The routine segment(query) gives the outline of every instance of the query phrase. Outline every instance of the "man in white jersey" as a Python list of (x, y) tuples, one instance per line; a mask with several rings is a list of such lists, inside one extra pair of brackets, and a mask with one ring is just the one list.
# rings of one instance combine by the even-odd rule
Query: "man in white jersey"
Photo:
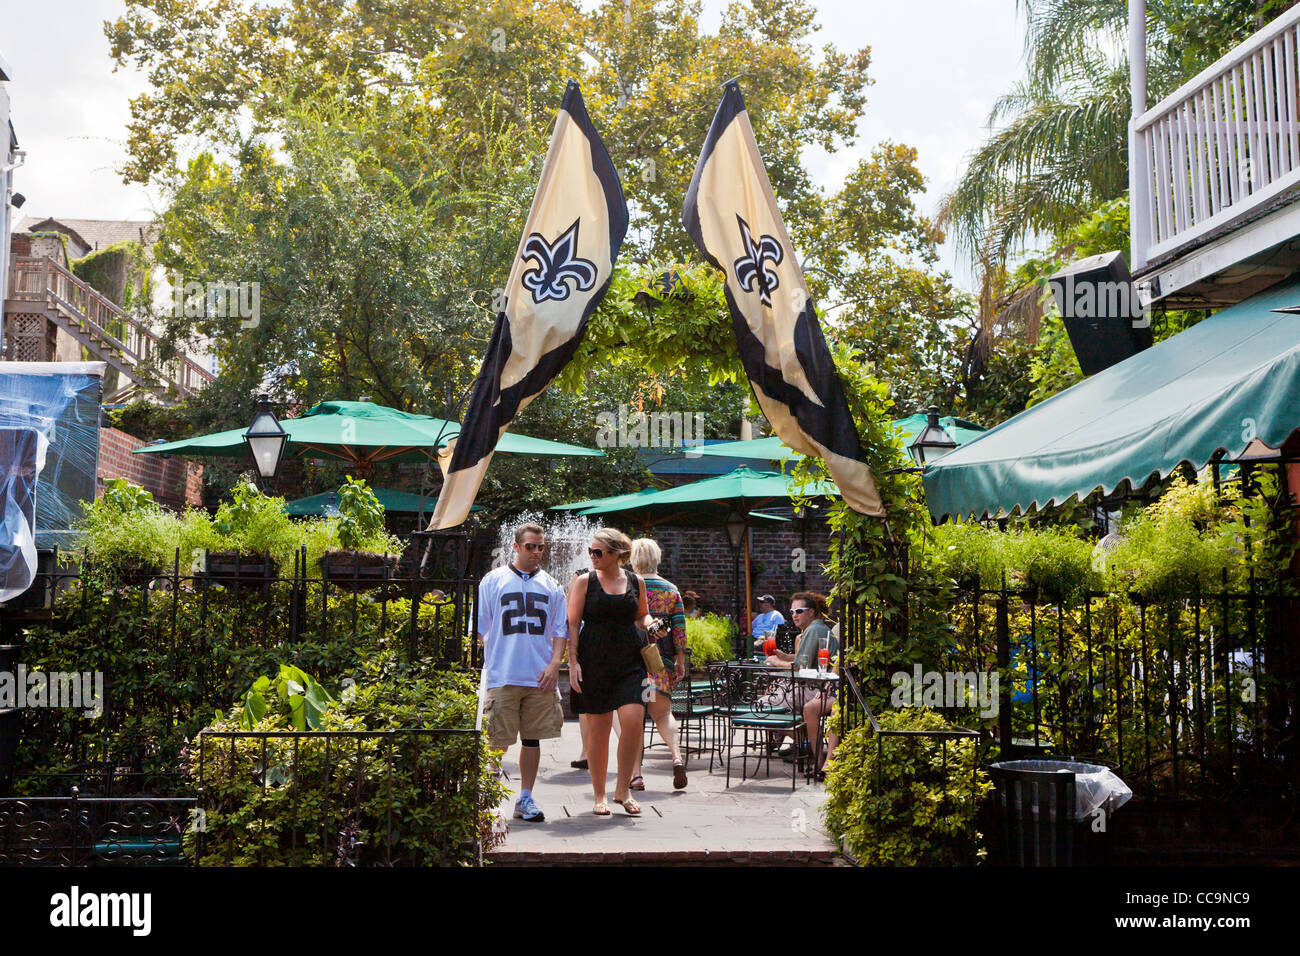
[(543, 529), (529, 522), (516, 528), (512, 562), (487, 573), (478, 586), (477, 632), (484, 645), (484, 669), (487, 687), (484, 711), (491, 747), (502, 754), (521, 738), (520, 771), (522, 790), (514, 808), (514, 818), (540, 823), (546, 818), (531, 796), (540, 761), (539, 740), (560, 736), (564, 716), (556, 683), (568, 636), (566, 592), (540, 565), (546, 548)]

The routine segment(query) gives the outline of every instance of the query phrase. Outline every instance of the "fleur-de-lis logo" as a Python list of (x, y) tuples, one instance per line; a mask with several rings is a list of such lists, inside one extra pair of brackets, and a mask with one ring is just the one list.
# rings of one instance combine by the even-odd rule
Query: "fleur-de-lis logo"
[(781, 264), (784, 256), (781, 244), (772, 236), (763, 234), (756, 244), (748, 225), (743, 218), (737, 215), (742, 242), (747, 254), (735, 260), (734, 267), (737, 280), (744, 291), (752, 292), (757, 284), (761, 303), (765, 306), (771, 307), (771, 295), (779, 286), (779, 280), (775, 270), (769, 267)]
[(574, 223), (551, 244), (539, 233), (531, 233), (524, 246), (523, 259), (536, 259), (538, 266), (524, 272), (521, 277), (522, 285), (531, 292), (534, 302), (539, 304), (549, 299), (564, 301), (572, 292), (566, 280), (573, 280), (573, 288), (583, 292), (589, 291), (594, 287), (598, 272), (595, 263), (577, 256), (579, 220), (575, 219)]

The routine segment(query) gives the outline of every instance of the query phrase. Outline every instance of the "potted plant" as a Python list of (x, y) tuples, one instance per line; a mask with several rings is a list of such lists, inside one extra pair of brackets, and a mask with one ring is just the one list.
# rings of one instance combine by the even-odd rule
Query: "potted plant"
[(281, 499), (264, 495), (251, 480), (245, 479), (236, 484), (232, 491), (232, 500), (221, 504), (217, 512), (215, 524), (218, 538), (224, 546), (206, 548), (194, 571), (196, 578), (205, 583), (218, 583), (228, 587), (266, 589), (274, 573), (270, 545), (277, 540), (284, 528), (292, 530)]
[[(364, 481), (348, 476), (339, 493), (338, 541), (342, 548), (327, 550), (322, 559), (322, 574), (325, 579), (343, 589), (353, 591), (373, 588), (389, 578), (400, 556), (395, 548), (389, 548), (390, 541), (384, 529), (384, 508)], [(384, 551), (373, 550), (376, 546), (383, 547)]]
[(100, 498), (92, 504), (84, 505), (85, 514), (79, 525), (91, 565), (103, 568), (121, 585), (146, 585), (164, 570), (174, 556), (177, 543), (175, 520), (157, 504), (150, 492), (120, 477), (107, 483)]

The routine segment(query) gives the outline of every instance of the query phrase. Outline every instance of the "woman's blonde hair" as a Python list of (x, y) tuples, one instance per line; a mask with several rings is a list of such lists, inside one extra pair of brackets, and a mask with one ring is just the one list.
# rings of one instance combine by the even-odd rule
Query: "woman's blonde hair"
[(643, 575), (657, 573), (662, 557), (661, 547), (652, 538), (639, 538), (631, 543), (631, 565), (634, 571)]
[(631, 540), (622, 532), (614, 528), (605, 527), (600, 529), (593, 533), (592, 538), (607, 549), (618, 554), (620, 563), (625, 563), (632, 549)]

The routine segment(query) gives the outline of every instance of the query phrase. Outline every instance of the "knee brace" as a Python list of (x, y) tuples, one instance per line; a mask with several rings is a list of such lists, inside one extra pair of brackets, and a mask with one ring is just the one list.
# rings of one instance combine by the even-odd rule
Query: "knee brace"
[(521, 738), (521, 746), (529, 748), (537, 748), (541, 745), (539, 739), (533, 739)]

